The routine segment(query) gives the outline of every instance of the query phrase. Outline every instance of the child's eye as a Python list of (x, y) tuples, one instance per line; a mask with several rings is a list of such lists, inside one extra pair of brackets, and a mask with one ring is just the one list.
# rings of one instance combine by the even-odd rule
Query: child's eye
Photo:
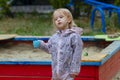
[(60, 16), (60, 18), (63, 18), (63, 16)]

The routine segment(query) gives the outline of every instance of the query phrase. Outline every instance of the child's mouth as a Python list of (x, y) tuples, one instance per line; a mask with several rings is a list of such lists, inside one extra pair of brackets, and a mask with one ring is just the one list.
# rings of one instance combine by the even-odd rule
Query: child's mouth
[(60, 25), (62, 23), (60, 22), (57, 24)]

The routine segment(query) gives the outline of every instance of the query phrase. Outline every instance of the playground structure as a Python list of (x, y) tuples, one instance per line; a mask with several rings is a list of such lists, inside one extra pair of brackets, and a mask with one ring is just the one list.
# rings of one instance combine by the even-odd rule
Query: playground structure
[[(102, 27), (101, 31), (105, 33), (106, 33), (106, 28), (105, 17), (104, 10), (108, 11), (109, 15), (110, 18), (112, 14), (112, 12), (113, 12), (117, 13), (118, 17), (118, 21), (119, 23), (118, 24), (120, 25), (120, 7), (118, 7), (114, 5), (101, 2), (100, 2), (96, 0), (78, 0), (84, 2), (86, 4), (90, 5), (94, 7), (91, 13), (91, 18), (90, 25), (93, 31), (94, 29), (94, 23), (95, 19), (94, 21), (95, 17), (95, 12), (98, 11), (99, 11), (101, 18)], [(74, 0), (70, 0), (70, 3), (67, 5), (72, 8), (75, 4), (74, 5)]]
[[(92, 36), (82, 36), (82, 40), (84, 41), (84, 47), (89, 46), (96, 46), (101, 47), (103, 48), (101, 52), (96, 54), (93, 56), (89, 56), (89, 54), (93, 54), (91, 53), (88, 54), (88, 56), (83, 56), (82, 59), (81, 67), (81, 71), (79, 75), (75, 80), (112, 80), (112, 77), (120, 70), (119, 65), (120, 67), (120, 58), (119, 60), (120, 54), (120, 41), (107, 41), (102, 38), (100, 38)], [(28, 61), (30, 60), (23, 61), (25, 60), (21, 61), (13, 60), (14, 59), (10, 60), (9, 61), (6, 57), (6, 60), (5, 60), (0, 61), (0, 80), (50, 80), (52, 75), (51, 64), (51, 60), (46, 60), (44, 59), (36, 61)], [(23, 43), (32, 45), (32, 41), (35, 40), (42, 40), (46, 42), (48, 41), (49, 37), (31, 36), (17, 36), (14, 38), (0, 41), (1, 45), (0, 47), (1, 47), (2, 49), (3, 45), (8, 44), (16, 45), (21, 44)], [(38, 58), (41, 57), (40, 55)], [(36, 54), (34, 53), (33, 53), (34, 55)], [(1, 54), (3, 54), (2, 52)], [(26, 54), (25, 52), (24, 54)], [(101, 45), (98, 45), (99, 44)], [(23, 47), (24, 49), (24, 46)]]

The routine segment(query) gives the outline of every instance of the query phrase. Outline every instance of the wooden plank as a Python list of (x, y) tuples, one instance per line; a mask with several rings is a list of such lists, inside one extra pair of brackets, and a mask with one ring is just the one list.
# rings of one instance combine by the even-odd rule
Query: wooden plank
[(89, 55), (88, 53), (88, 56), (82, 56), (82, 62), (99, 62), (109, 54), (102, 54), (98, 53), (98, 54)]
[(52, 74), (51, 66), (44, 65), (46, 66), (42, 65), (0, 65), (0, 76), (51, 76)]
[(84, 77), (85, 78), (75, 78), (75, 80), (95, 80), (95, 78), (90, 78), (92, 77), (88, 78)]
[(98, 74), (98, 72), (96, 72), (98, 68), (99, 67), (93, 66), (81, 66), (81, 70), (79, 76), (77, 77), (81, 77), (79, 78), (84, 77), (86, 78), (87, 77), (96, 77), (96, 74)]
[[(20, 77), (8, 76), (0, 76), (0, 80), (51, 80), (51, 77), (41, 77), (37, 78), (30, 76), (32, 77), (19, 76)], [(92, 77), (88, 78), (85, 77), (81, 78), (78, 77), (74, 79), (77, 80), (95, 80), (95, 78), (90, 78)]]
[(94, 37), (97, 39), (106, 39), (107, 37), (107, 35), (95, 35)]
[(109, 38), (108, 35), (95, 35), (94, 37), (97, 39), (105, 39), (107, 41), (113, 41), (120, 40), (120, 36), (116, 38)]
[(120, 37), (114, 38), (108, 38), (107, 36), (106, 41), (116, 41), (120, 40)]
[(24, 76), (16, 76), (18, 77), (14, 76), (0, 76), (0, 80), (51, 80), (51, 77), (42, 77), (36, 78), (32, 76), (28, 77)]
[(18, 35), (14, 34), (0, 34), (0, 40), (5, 40), (14, 38)]
[[(46, 66), (48, 65), (0, 65), (0, 76), (43, 76), (41, 77), (48, 76), (52, 76), (52, 72), (51, 67), (50, 65)], [(94, 66), (81, 66), (81, 70), (79, 76), (85, 76), (92, 77), (96, 75), (96, 69), (98, 69), (98, 67)]]
[[(51, 72), (52, 72), (50, 64), (49, 66), (45, 65), (44, 66), (42, 65), (0, 65), (0, 80), (50, 80), (52, 75)], [(81, 71), (79, 75), (75, 80), (95, 80), (96, 74), (99, 74), (97, 73), (96, 72), (98, 68), (99, 67), (93, 66), (82, 66), (81, 69)]]

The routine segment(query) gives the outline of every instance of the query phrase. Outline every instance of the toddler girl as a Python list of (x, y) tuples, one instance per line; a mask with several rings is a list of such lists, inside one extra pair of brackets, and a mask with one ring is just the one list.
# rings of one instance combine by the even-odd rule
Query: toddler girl
[(33, 44), (34, 48), (38, 48), (42, 49), (47, 52), (51, 54), (52, 56), (52, 80), (74, 80), (75, 77), (79, 74), (80, 70), (81, 63), (80, 65), (82, 50), (83, 45), (80, 34), (82, 34), (82, 29), (77, 27), (76, 26), (73, 20), (73, 18), (69, 10), (67, 9), (62, 8), (55, 10), (53, 14), (53, 21), (54, 27), (55, 25), (58, 31), (49, 39), (47, 43), (44, 42), (40, 40), (33, 41)]

